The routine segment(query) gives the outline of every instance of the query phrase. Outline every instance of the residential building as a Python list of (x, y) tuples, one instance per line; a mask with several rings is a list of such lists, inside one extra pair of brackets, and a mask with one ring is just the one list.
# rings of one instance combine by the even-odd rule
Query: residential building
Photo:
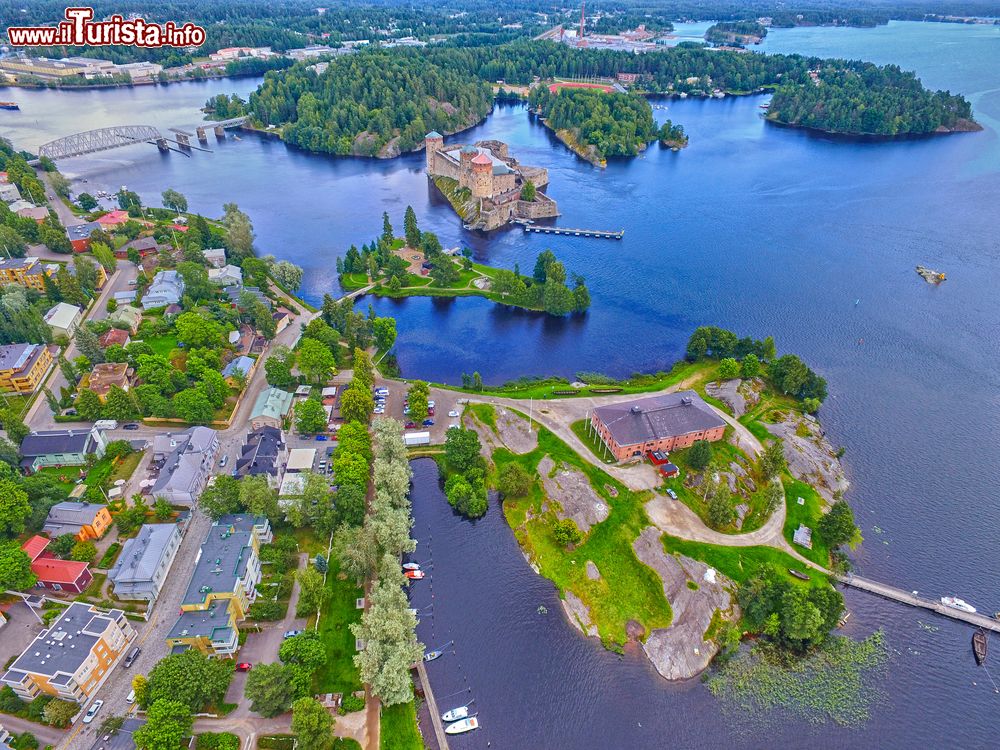
[(21, 443), (20, 450), (22, 456), (21, 467), (30, 473), (47, 466), (84, 466), (87, 462), (87, 456), (92, 454), (101, 459), (108, 444), (103, 433), (95, 429), (74, 429), (35, 431), (25, 436)]
[(223, 288), (223, 293), (227, 296), (233, 305), (238, 305), (241, 297), (245, 293), (254, 297), (268, 308), (270, 309), (272, 305), (271, 301), (258, 287), (246, 287), (238, 285)]
[(104, 401), (112, 387), (116, 386), (126, 391), (130, 388), (134, 372), (133, 368), (126, 363), (100, 363), (94, 366), (88, 378), (86, 387)]
[(119, 291), (113, 292), (113, 299), (117, 305), (130, 304), (135, 302), (137, 295), (137, 291), (133, 290), (129, 290), (125, 291)]
[(226, 265), (226, 254), (224, 248), (210, 248), (202, 251), (202, 253), (208, 265), (209, 265), (213, 268), (219, 269)]
[(256, 400), (250, 415), (251, 428), (255, 430), (261, 427), (269, 426), (281, 429), (283, 425), (284, 419), (291, 409), (293, 398), (292, 394), (273, 387), (269, 387), (261, 391)]
[(21, 196), (17, 185), (8, 182), (6, 183), (0, 184), (0, 200), (8, 204), (10, 204), (21, 199)]
[(182, 433), (168, 433), (155, 436), (152, 445), (152, 463), (159, 471), (151, 493), (154, 498), (163, 498), (173, 504), (189, 506), (194, 504), (206, 485), (220, 445), (217, 431), (197, 425)]
[(256, 363), (255, 359), (244, 355), (236, 357), (225, 366), (222, 371), (222, 375), (228, 380), (234, 377), (235, 373), (239, 371), (243, 373), (244, 379), (249, 377)]
[(239, 477), (252, 476), (266, 476), (270, 485), (277, 488), (284, 470), (286, 457), (286, 446), (284, 436), (280, 429), (269, 426), (263, 426), (248, 433), (246, 441), (236, 462), (235, 475)]
[(51, 541), (45, 537), (36, 534), (22, 545), (22, 549), (29, 558), (31, 571), (37, 578), (36, 587), (57, 591), (66, 591), (74, 593), (83, 593), (93, 580), (93, 576), (89, 569), (88, 563), (57, 558), (46, 550)]
[(126, 243), (115, 251), (116, 258), (125, 259), (128, 257), (129, 250), (136, 250), (142, 259), (166, 249), (170, 249), (169, 245), (158, 243), (155, 238), (151, 237), (141, 237)]
[(130, 219), (128, 212), (120, 209), (116, 209), (105, 214), (96, 219), (97, 223), (106, 228), (113, 228), (127, 223)]
[(722, 440), (727, 423), (693, 391), (683, 391), (638, 399), (595, 408), (591, 416), (591, 426), (615, 458), (620, 461), (652, 451), (668, 451), (687, 448), (697, 440), (715, 441)]
[(126, 541), (114, 566), (108, 574), (108, 580), (112, 582), (115, 596), (121, 599), (155, 602), (181, 543), (182, 536), (178, 524), (162, 524), (144, 524), (135, 537)]
[(82, 312), (80, 307), (63, 302), (59, 302), (47, 311), (43, 319), (49, 326), (54, 336), (62, 335), (71, 339), (82, 319)]
[(102, 348), (108, 348), (109, 346), (116, 345), (124, 347), (130, 343), (131, 339), (128, 331), (117, 328), (112, 328), (99, 337), (98, 341)]
[(101, 539), (114, 521), (106, 505), (71, 501), (63, 501), (51, 507), (42, 531), (54, 539), (65, 534), (72, 534), (80, 541)]
[(184, 282), (176, 270), (164, 270), (157, 273), (141, 300), (141, 304), (144, 310), (180, 303), (184, 290)]
[(41, 223), (49, 217), (49, 208), (42, 206), (35, 206), (31, 205), (18, 208), (15, 213), (22, 218), (29, 218), (33, 220), (37, 223)]
[(114, 311), (108, 315), (109, 322), (113, 325), (126, 325), (133, 335), (137, 332), (140, 323), (142, 319), (142, 312), (137, 308), (131, 305), (121, 305)]
[(47, 275), (51, 276), (52, 272), (50, 268), (40, 262), (37, 257), (29, 257), (22, 258), (7, 258), (0, 261), (0, 285), (14, 284), (35, 289), (41, 292), (45, 292), (44, 277)]
[(240, 267), (228, 264), (220, 268), (210, 268), (208, 271), (208, 278), (211, 283), (221, 286), (238, 286), (242, 285), (242, 271)]
[(96, 221), (81, 224), (68, 226), (66, 229), (73, 251), (78, 253), (83, 252), (89, 249), (91, 241), (91, 235), (96, 231), (103, 229), (100, 223)]
[(193, 648), (210, 655), (231, 656), (239, 649), (238, 623), (245, 619), (250, 606), (257, 597), (257, 585), (261, 579), (260, 546), (270, 542), (273, 536), (267, 517), (244, 514), (222, 516), (212, 526), (199, 552), (189, 584), (180, 606), (181, 614), (166, 638), (167, 644), (175, 651)]
[(121, 610), (103, 611), (94, 606), (81, 602), (73, 602), (48, 628), (43, 630), (15, 661), (0, 680), (4, 684), (10, 686), (19, 697), (29, 701), (44, 694), (83, 704), (92, 697), (136, 638), (135, 631)]
[(0, 390), (19, 393), (30, 393), (34, 392), (53, 363), (52, 353), (47, 346), (40, 344), (10, 344), (0, 346)]
[(290, 315), (284, 311), (279, 311), (272, 314), (272, 318), (275, 324), (275, 333), (281, 333), (286, 328), (287, 328), (291, 321)]

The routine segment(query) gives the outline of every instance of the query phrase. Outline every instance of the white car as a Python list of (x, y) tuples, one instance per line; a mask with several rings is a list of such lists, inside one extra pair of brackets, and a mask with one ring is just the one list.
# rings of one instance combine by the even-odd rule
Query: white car
[(126, 702), (130, 704), (131, 704), (135, 702), (135, 691), (133, 688), (126, 697)]
[(452, 410), (448, 412), (448, 416), (452, 418), (456, 418), (459, 416), (459, 412), (456, 410)]
[(103, 700), (98, 699), (92, 704), (83, 718), (83, 724), (90, 724), (94, 719), (97, 713), (104, 704)]
[(457, 423), (450, 423), (448, 429), (459, 429), (460, 425)]
[(431, 400), (429, 400), (428, 403), (428, 408), (432, 408), (431, 409), (435, 408), (435, 401)]

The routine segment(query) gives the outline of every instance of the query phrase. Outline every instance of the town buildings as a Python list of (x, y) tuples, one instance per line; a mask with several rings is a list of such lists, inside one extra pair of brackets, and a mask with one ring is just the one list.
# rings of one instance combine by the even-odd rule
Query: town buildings
[(36, 534), (22, 545), (22, 551), (29, 557), (31, 571), (37, 578), (36, 586), (55, 591), (66, 591), (74, 593), (82, 593), (94, 579), (87, 563), (57, 558), (46, 550), (51, 540)]
[(244, 514), (222, 516), (212, 526), (201, 548), (187, 589), (181, 603), (181, 614), (166, 638), (168, 646), (175, 651), (194, 648), (206, 654), (217, 656), (232, 656), (239, 648), (239, 623), (245, 618), (250, 607), (257, 597), (257, 586), (261, 579), (260, 546), (270, 542), (273, 536), (267, 517)]
[(179, 526), (175, 524), (144, 524), (135, 537), (126, 541), (116, 562), (108, 574), (108, 580), (112, 582), (115, 596), (121, 599), (155, 602), (179, 548), (182, 538)]
[(101, 539), (114, 521), (106, 505), (84, 502), (64, 501), (52, 506), (42, 529), (51, 539), (70, 533), (80, 541)]
[(59, 302), (47, 311), (43, 319), (49, 326), (54, 337), (61, 335), (71, 339), (82, 319), (82, 312), (79, 307), (63, 302)]
[(226, 265), (226, 256), (224, 248), (210, 248), (202, 251), (204, 257), (209, 266), (216, 269), (221, 268)]
[(33, 431), (22, 440), (20, 450), (22, 456), (21, 467), (29, 473), (48, 466), (84, 466), (87, 462), (87, 456), (92, 454), (101, 459), (108, 444), (103, 433), (92, 427), (90, 430), (80, 429)]
[(243, 284), (242, 270), (240, 267), (229, 264), (219, 268), (212, 268), (208, 269), (208, 278), (211, 283), (221, 286), (238, 286)]
[(250, 426), (254, 430), (267, 426), (279, 429), (283, 427), (284, 418), (290, 411), (293, 400), (292, 394), (273, 387), (269, 387), (261, 391), (255, 402), (250, 415)]
[(241, 478), (247, 476), (266, 476), (270, 485), (277, 488), (284, 470), (287, 454), (284, 435), (280, 429), (272, 426), (263, 426), (249, 432), (236, 462), (235, 475)]
[(172, 504), (192, 506), (207, 484), (220, 445), (217, 431), (197, 425), (184, 432), (155, 435), (152, 444), (152, 466), (159, 472), (151, 491), (153, 498), (163, 498)]
[[(521, 199), (521, 190), (528, 181), (536, 188), (543, 188), (549, 181), (547, 169), (522, 165), (508, 155), (508, 145), (499, 141), (481, 141), (474, 145), (453, 144), (446, 147), (442, 135), (432, 131), (425, 136), (426, 172), (440, 188), (453, 190), (457, 200), (462, 200), (467, 207), (462, 214), (467, 223), (475, 228), (487, 230), (495, 229), (515, 219), (533, 219), (558, 216), (557, 203), (537, 189), (531, 201)], [(453, 181), (456, 185), (439, 182), (441, 178)]]
[(48, 266), (40, 262), (38, 258), (29, 256), (24, 258), (7, 258), (0, 261), (0, 285), (16, 284), (42, 292), (45, 291), (44, 277), (53, 275), (55, 266)]
[(112, 387), (116, 386), (127, 392), (130, 387), (134, 370), (126, 363), (100, 363), (94, 366), (88, 378), (86, 387), (104, 401)]
[(257, 361), (249, 356), (242, 355), (235, 358), (225, 365), (222, 371), (222, 375), (228, 381), (234, 378), (237, 372), (241, 372), (245, 380), (250, 376)]
[(176, 270), (164, 270), (158, 272), (154, 277), (152, 282), (141, 299), (141, 305), (144, 310), (167, 306), (173, 304), (179, 304), (184, 292), (184, 282)]
[(4, 684), (10, 686), (19, 697), (29, 701), (43, 694), (83, 704), (96, 692), (136, 637), (135, 631), (121, 610), (101, 611), (97, 607), (80, 602), (73, 602), (47, 629), (43, 630), (14, 662), (0, 680)]
[(722, 440), (727, 423), (692, 390), (654, 396), (595, 408), (592, 413), (590, 422), (592, 430), (600, 437), (611, 454), (620, 461), (654, 451), (668, 451), (687, 448), (697, 440), (715, 441)]
[(0, 390), (18, 393), (33, 393), (51, 366), (53, 358), (49, 348), (42, 344), (10, 344), (0, 346)]
[(137, 308), (131, 305), (121, 305), (114, 311), (108, 315), (109, 322), (113, 325), (126, 325), (133, 335), (137, 332), (140, 323), (142, 318), (142, 312)]

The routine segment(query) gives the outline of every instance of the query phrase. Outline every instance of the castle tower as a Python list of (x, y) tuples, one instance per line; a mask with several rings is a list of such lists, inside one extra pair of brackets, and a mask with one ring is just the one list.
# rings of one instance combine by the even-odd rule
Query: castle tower
[(436, 173), (434, 163), (437, 152), (443, 148), (443, 136), (435, 131), (431, 131), (425, 137), (426, 169), (429, 177)]
[(493, 195), (492, 160), (483, 153), (480, 153), (471, 160), (471, 190), (473, 198), (487, 198)]
[(471, 165), (472, 160), (479, 152), (477, 148), (471, 145), (464, 145), (460, 151), (459, 156), (460, 160), (459, 181), (461, 188), (470, 188), (472, 168)]

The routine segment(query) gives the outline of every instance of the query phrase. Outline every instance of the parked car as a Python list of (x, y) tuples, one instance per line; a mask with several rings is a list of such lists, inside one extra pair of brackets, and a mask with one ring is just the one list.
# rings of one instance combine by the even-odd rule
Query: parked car
[(448, 412), (448, 416), (452, 418), (456, 418), (459, 416), (459, 412), (455, 410), (452, 410)]
[(666, 491), (667, 493), (672, 499), (676, 500), (678, 499), (676, 494), (674, 490), (669, 488)]
[(448, 429), (460, 429), (460, 425), (457, 423), (450, 423)]
[(240, 672), (249, 672), (252, 668), (252, 664), (247, 662), (244, 662), (236, 664), (235, 671)]
[(103, 700), (97, 699), (90, 707), (84, 717), (83, 722), (85, 724), (90, 724), (94, 719), (97, 713), (104, 704)]
[(137, 658), (141, 652), (141, 649), (138, 647), (134, 647), (128, 654), (123, 661), (123, 667), (127, 668), (131, 666)]
[(283, 639), (288, 639), (302, 634), (304, 631), (300, 629), (295, 629), (284, 632)]
[(434, 408), (436, 404), (434, 400), (429, 400), (428, 403), (428, 407), (430, 408)]
[(407, 421), (404, 426), (405, 429), (415, 429), (417, 426), (415, 422), (411, 421)]
[(435, 421), (431, 419), (427, 419), (422, 422), (422, 425), (426, 427), (433, 426)]
[(316, 435), (315, 440), (318, 441), (328, 441), (328, 438), (329, 439), (327, 435)]
[(127, 423), (123, 425), (123, 429), (128, 430), (138, 430), (141, 426), (137, 423)]
[(135, 691), (133, 688), (126, 697), (126, 702), (130, 704), (134, 703), (135, 701)]
[(227, 465), (229, 457), (228, 455), (223, 455), (221, 459), (220, 460), (219, 465), (220, 467), (224, 467)]

